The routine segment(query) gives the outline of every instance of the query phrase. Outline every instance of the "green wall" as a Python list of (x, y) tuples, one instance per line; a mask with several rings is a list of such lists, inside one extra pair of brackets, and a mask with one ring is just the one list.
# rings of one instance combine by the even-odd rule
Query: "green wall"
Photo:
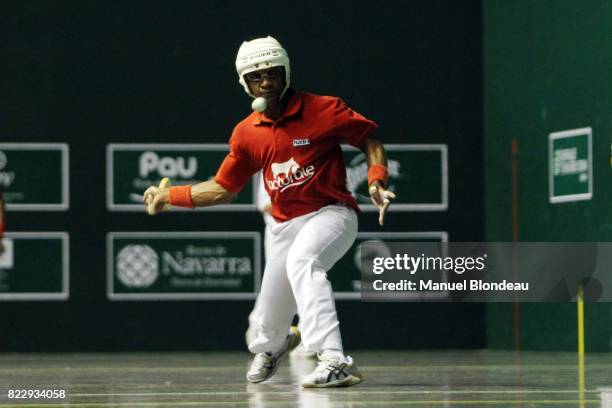
[[(610, 208), (612, 193), (612, 173), (610, 167), (610, 147), (612, 124), (612, 2), (600, 0), (578, 2), (566, 0), (534, 1), (530, 0), (496, 1), (484, 2), (484, 99), (486, 240), (491, 241), (511, 241), (513, 237), (512, 210), (512, 139), (518, 140), (518, 151), (515, 157), (518, 174), (517, 224), (519, 241), (610, 241), (612, 237), (612, 215)], [(553, 204), (549, 203), (548, 172), (548, 135), (552, 132), (592, 126), (593, 136), (593, 195), (592, 200)], [(560, 350), (576, 348), (576, 308), (574, 304), (521, 304), (520, 309), (520, 330), (521, 346), (527, 349)], [(490, 304), (488, 308), (488, 345), (493, 348), (514, 347), (514, 313), (511, 304)], [(610, 335), (610, 304), (587, 304), (587, 350), (608, 350)]]
[[(244, 332), (253, 301), (109, 301), (106, 292), (106, 232), (262, 230), (263, 224), (256, 211), (207, 213), (177, 212), (153, 219), (145, 214), (106, 210), (106, 148), (108, 143), (226, 143), (234, 125), (250, 112), (250, 100), (237, 81), (234, 63), (236, 50), (243, 40), (269, 34), (278, 37), (291, 56), (293, 86), (301, 90), (342, 97), (350, 106), (381, 124), (376, 136), (386, 143), (447, 144), (449, 153), (449, 208), (445, 211), (389, 212), (383, 231), (374, 213), (362, 213), (359, 219), (361, 232), (447, 231), (452, 241), (478, 241), (483, 239), (482, 92), (481, 3), (428, 0), (405, 2), (292, 2), (273, 0), (263, 3), (241, 1), (187, 0), (180, 2), (22, 1), (4, 5), (0, 18), (4, 56), (0, 69), (5, 103), (0, 111), (0, 142), (53, 142), (70, 144), (70, 210), (50, 213), (8, 211), (8, 231), (66, 231), (70, 236), (70, 299), (56, 302), (0, 302), (0, 351), (187, 349), (244, 349)], [(364, 303), (357, 301), (338, 301), (338, 309), (346, 348), (483, 348), (485, 341), (483, 304)]]

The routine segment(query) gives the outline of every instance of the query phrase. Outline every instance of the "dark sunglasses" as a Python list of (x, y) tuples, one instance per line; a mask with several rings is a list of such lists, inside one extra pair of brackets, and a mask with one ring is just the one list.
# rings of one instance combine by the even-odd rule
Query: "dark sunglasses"
[(261, 70), (252, 72), (245, 74), (245, 79), (249, 82), (258, 82), (262, 80), (264, 76), (269, 79), (275, 79), (280, 77), (283, 75), (284, 71), (283, 67), (273, 67), (267, 70)]

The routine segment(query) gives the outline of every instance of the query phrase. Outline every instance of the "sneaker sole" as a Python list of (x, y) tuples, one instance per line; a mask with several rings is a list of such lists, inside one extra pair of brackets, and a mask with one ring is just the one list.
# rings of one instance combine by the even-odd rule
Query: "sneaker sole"
[(301, 340), (301, 334), (297, 328), (294, 329), (295, 326), (291, 326), (291, 331), (294, 335), (293, 343), (289, 343), (288, 349), (284, 353), (278, 357), (277, 362), (275, 366), (269, 375), (262, 379), (253, 380), (248, 377), (246, 377), (249, 382), (254, 384), (263, 382), (275, 375), (278, 369), (283, 358), (293, 350), (300, 344)]
[(252, 383), (256, 384), (265, 381), (273, 376), (274, 376), (278, 369), (281, 361), (283, 357), (280, 357), (277, 361), (277, 363), (270, 374), (266, 377), (262, 379), (254, 380), (250, 379), (247, 375), (247, 380), (251, 383)]
[(342, 387), (346, 387), (355, 385), (361, 383), (364, 378), (351, 375), (341, 380), (338, 380), (322, 384), (318, 384), (304, 383), (302, 385), (303, 388), (323, 388)]

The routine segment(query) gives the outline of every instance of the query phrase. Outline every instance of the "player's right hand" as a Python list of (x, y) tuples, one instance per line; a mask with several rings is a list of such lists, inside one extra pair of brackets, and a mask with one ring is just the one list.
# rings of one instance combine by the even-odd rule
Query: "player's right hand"
[(169, 188), (160, 188), (155, 186), (151, 186), (144, 192), (143, 199), (147, 213), (150, 215), (155, 215), (161, 212), (164, 208), (169, 202)]

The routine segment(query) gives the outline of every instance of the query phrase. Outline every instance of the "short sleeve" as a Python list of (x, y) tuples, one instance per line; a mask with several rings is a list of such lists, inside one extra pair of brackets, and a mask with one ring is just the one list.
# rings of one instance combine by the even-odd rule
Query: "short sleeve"
[(251, 176), (260, 169), (249, 159), (248, 152), (242, 151), (236, 138), (233, 135), (230, 139), (230, 151), (223, 161), (214, 178), (215, 181), (226, 189), (232, 192), (239, 192), (249, 180)]
[(361, 148), (365, 145), (365, 141), (378, 126), (376, 123), (366, 118), (362, 115), (354, 111), (345, 104), (341, 99), (337, 98), (334, 110), (334, 115), (332, 121), (334, 126), (334, 130), (339, 134), (344, 141), (349, 144), (356, 147)]

